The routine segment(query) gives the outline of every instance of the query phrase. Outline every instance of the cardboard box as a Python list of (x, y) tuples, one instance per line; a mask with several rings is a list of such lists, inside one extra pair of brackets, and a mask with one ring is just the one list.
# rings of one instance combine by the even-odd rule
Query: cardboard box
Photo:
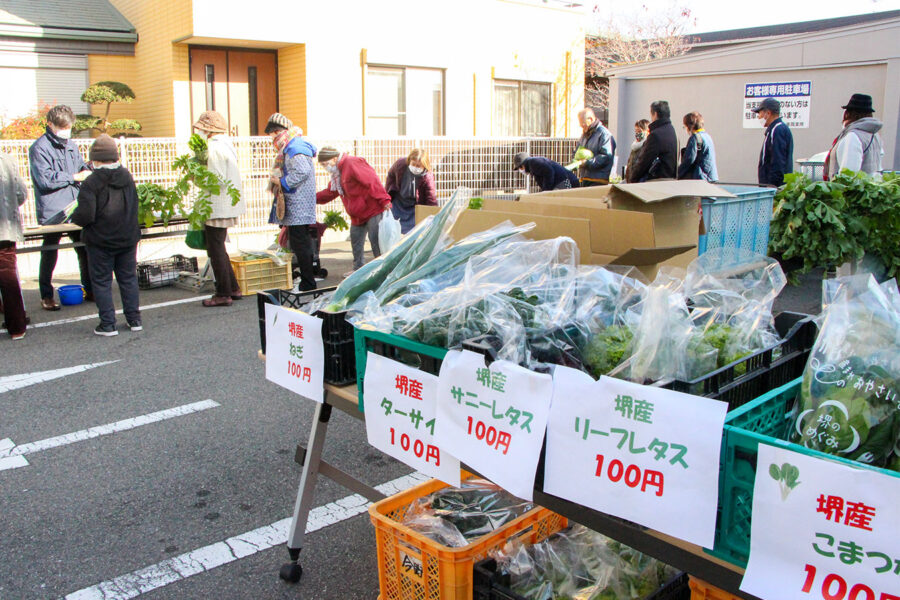
[[(548, 239), (561, 236), (571, 237), (579, 247), (582, 264), (611, 264), (636, 266), (649, 278), (654, 278), (660, 265), (687, 266), (697, 255), (696, 249), (700, 223), (699, 208), (702, 196), (734, 196), (717, 186), (701, 181), (663, 181), (638, 184), (620, 184), (522, 195), (517, 202), (485, 199), (482, 210), (463, 212), (450, 234), (457, 240), (508, 220), (517, 225), (533, 222), (537, 225), (528, 235), (534, 239)], [(417, 221), (438, 211), (436, 207), (416, 206)]]

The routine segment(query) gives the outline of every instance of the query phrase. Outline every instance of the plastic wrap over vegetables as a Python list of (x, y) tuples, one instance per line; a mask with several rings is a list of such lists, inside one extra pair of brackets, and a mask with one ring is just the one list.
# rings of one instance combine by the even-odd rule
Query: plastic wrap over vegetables
[(498, 486), (486, 480), (474, 478), (463, 482), (460, 488), (444, 488), (414, 502), (409, 508), (403, 519), (403, 524), (436, 541), (450, 547), (461, 547), (480, 537), (490, 533), (524, 514), (533, 508), (533, 504), (516, 498)]
[(515, 540), (508, 543), (498, 552), (493, 553), (500, 571), (509, 574), (512, 591), (530, 600), (576, 599), (581, 600), (643, 600), (666, 583), (676, 574), (676, 570), (630, 548), (577, 524), (535, 545), (525, 545)]
[(806, 447), (876, 466), (896, 466), (900, 447), (900, 296), (894, 279), (879, 285), (870, 274), (826, 281), (823, 298), (825, 309), (819, 321), (819, 332), (804, 374), (797, 416), (794, 424), (793, 439)]

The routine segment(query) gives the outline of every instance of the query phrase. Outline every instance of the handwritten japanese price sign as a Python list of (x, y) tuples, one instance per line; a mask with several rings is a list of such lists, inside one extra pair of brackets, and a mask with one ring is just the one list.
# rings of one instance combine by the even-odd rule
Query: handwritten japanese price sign
[(369, 444), (415, 469), (455, 487), (460, 486), (460, 463), (458, 459), (441, 449), (435, 442), (434, 435), (436, 424), (436, 403), (438, 383), (438, 377), (369, 352), (367, 359), (364, 386), (364, 404), (367, 434)]
[(322, 320), (299, 311), (274, 305), (266, 304), (266, 378), (300, 395), (318, 402), (323, 402), (324, 350), (321, 334)]
[(483, 355), (466, 351), (449, 351), (442, 363), (438, 386), (436, 439), (440, 447), (519, 498), (532, 500), (535, 474), (544, 438), (553, 386), (550, 375), (535, 373), (507, 361), (497, 361), (486, 367)]
[(740, 589), (767, 600), (900, 600), (900, 504), (900, 477), (849, 467), (833, 461), (803, 455), (786, 449), (759, 444), (753, 501), (750, 557)]
[(687, 541), (709, 547), (713, 544), (717, 509), (719, 456), (727, 403), (606, 377), (596, 381), (581, 371), (557, 366), (554, 372), (554, 393), (548, 429), (544, 491), (609, 514), (624, 518)]

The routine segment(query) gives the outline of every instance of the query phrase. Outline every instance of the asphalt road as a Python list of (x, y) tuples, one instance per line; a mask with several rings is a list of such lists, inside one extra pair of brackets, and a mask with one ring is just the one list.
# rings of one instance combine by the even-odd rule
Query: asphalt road
[[(285, 519), (291, 514), (301, 469), (292, 461), (296, 443), (306, 441), (314, 405), (267, 381), (259, 358), (256, 300), (247, 298), (228, 308), (204, 308), (190, 292), (167, 288), (141, 292), (142, 306), (183, 300), (187, 302), (144, 310), (144, 332), (123, 331), (115, 338), (93, 336), (94, 318), (42, 326), (50, 322), (92, 315), (95, 306), (64, 307), (60, 312), (31, 311), (36, 325), (23, 341), (12, 343), (4, 333), (0, 338), (0, 437), (21, 445), (206, 400), (219, 406), (28, 454), (28, 466), (0, 471), (0, 600), (60, 598)], [(378, 586), (374, 532), (365, 512), (309, 534), (301, 559), (305, 574), (299, 584), (286, 584), (276, 575), (287, 554), (284, 543), (145, 592), (146, 599), (214, 598), (227, 600), (298, 598), (317, 599), (376, 599)], [(327, 460), (375, 485), (409, 474), (410, 469), (367, 446), (363, 424), (335, 410), (325, 451)], [(800, 288), (788, 288), (778, 303), (779, 310), (817, 311), (820, 280), (811, 275)], [(4, 377), (106, 362), (116, 362), (17, 389)], [(349, 253), (345, 247), (322, 249), (331, 282), (348, 267)], [(350, 494), (326, 479), (321, 479), (314, 506), (321, 506)], [(132, 597), (109, 583), (104, 594), (90, 590), (74, 597), (114, 599)], [(37, 292), (31, 284), (25, 295), (29, 307), (37, 307)], [(141, 585), (160, 580), (144, 573)]]

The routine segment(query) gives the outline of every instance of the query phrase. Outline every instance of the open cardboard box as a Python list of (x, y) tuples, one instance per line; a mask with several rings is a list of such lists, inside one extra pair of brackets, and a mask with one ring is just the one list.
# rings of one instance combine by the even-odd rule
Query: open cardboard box
[[(533, 222), (537, 225), (528, 235), (534, 239), (549, 239), (561, 236), (571, 237), (579, 247), (582, 264), (610, 264), (635, 266), (652, 280), (661, 265), (686, 267), (697, 255), (696, 249), (700, 224), (699, 208), (701, 196), (735, 197), (722, 188), (702, 181), (673, 181), (621, 184), (520, 195), (517, 202), (485, 199), (481, 210), (467, 210), (460, 216), (451, 232), (455, 241), (508, 220), (517, 225)], [(416, 206), (416, 222), (437, 211), (437, 207)]]

